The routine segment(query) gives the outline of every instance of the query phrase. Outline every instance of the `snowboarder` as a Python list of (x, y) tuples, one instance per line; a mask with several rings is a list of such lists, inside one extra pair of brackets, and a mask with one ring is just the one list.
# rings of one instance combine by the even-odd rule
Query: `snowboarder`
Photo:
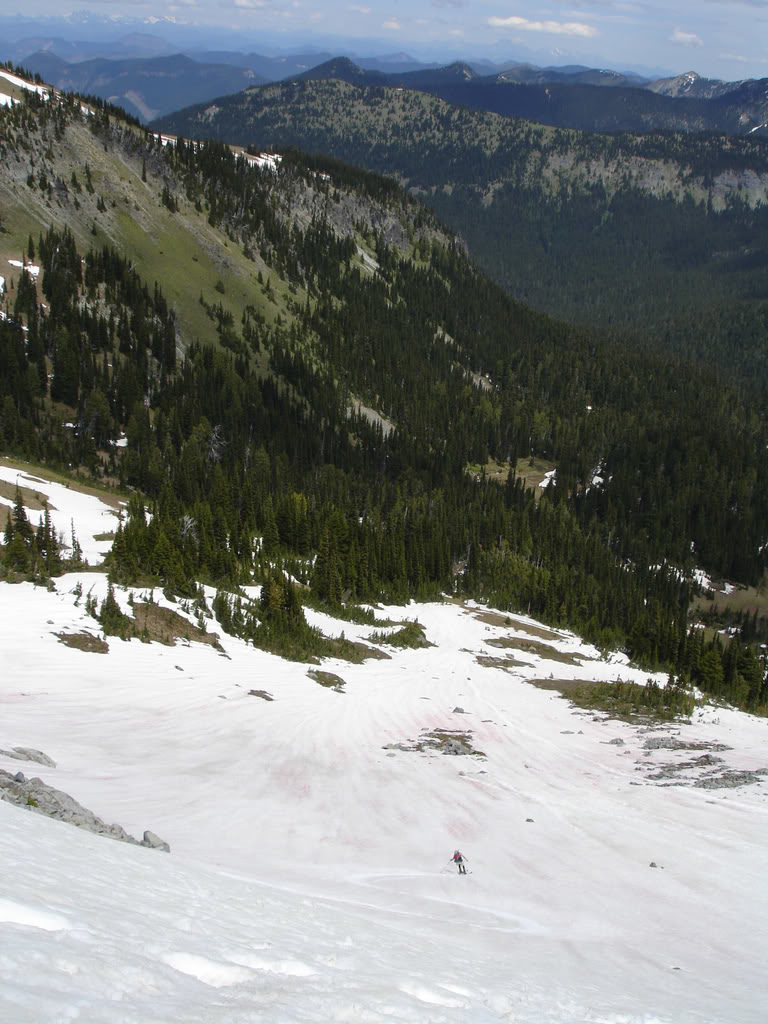
[(464, 857), (459, 850), (455, 850), (451, 860), (457, 865), (459, 874), (467, 874), (466, 868), (464, 862), (465, 858)]

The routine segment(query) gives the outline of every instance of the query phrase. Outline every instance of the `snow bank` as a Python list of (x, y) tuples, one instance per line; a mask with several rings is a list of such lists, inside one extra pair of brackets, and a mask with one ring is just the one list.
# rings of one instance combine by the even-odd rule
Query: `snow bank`
[(4, 79), (16, 86), (27, 91), (35, 92), (40, 96), (49, 97), (51, 91), (49, 87), (34, 83), (29, 82), (3, 69), (0, 69), (0, 78)]

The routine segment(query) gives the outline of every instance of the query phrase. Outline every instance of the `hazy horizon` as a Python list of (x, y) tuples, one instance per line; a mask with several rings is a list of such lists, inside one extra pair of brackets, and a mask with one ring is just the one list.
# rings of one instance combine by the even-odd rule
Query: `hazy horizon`
[(768, 77), (768, 60), (762, 44), (768, 30), (767, 0), (730, 0), (697, 4), (683, 0), (672, 11), (658, 0), (639, 3), (616, 0), (578, 0), (572, 5), (556, 1), (543, 8), (525, 0), (512, 4), (499, 0), (471, 4), (462, 0), (417, 0), (407, 6), (396, 0), (366, 0), (362, 3), (327, 0), (185, 0), (175, 3), (150, 3), (143, 0), (85, 0), (76, 11), (62, 14), (60, 5), (52, 0), (30, 0), (23, 11), (5, 15), (3, 20), (17, 23), (16, 40), (35, 33), (36, 19), (50, 19), (51, 34), (81, 40), (119, 38), (122, 28), (143, 30), (181, 48), (232, 49), (244, 52), (297, 52), (317, 50), (369, 57), (404, 52), (418, 61), (447, 63), (458, 58), (529, 62), (542, 65), (582, 64), (654, 75), (677, 74), (692, 70), (703, 76), (731, 80)]

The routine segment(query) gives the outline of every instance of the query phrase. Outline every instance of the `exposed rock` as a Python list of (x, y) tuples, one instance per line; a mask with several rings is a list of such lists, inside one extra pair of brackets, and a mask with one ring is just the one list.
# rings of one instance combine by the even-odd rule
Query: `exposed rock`
[[(21, 772), (14, 776), (0, 769), (0, 799), (29, 809), (52, 818), (68, 822), (85, 830), (131, 844), (149, 846), (155, 848), (169, 850), (169, 845), (150, 832), (145, 832), (144, 841), (140, 842), (116, 824), (107, 824), (95, 814), (81, 805), (71, 796), (48, 785), (38, 778), (27, 780)], [(22, 776), (23, 781), (19, 780), (18, 775)]]
[(56, 764), (50, 757), (37, 749), (16, 746), (10, 751), (0, 749), (0, 756), (2, 756), (17, 760), (24, 760), (34, 762), (47, 767), (55, 768)]
[(337, 674), (321, 670), (311, 669), (306, 674), (321, 685), (338, 693), (344, 693), (345, 681)]
[(151, 848), (162, 850), (166, 852), (170, 852), (170, 847), (167, 842), (159, 838), (156, 834), (149, 830), (145, 830), (143, 834), (143, 840), (140, 845)]
[(436, 751), (444, 755), (457, 756), (472, 756), (485, 757), (484, 752), (474, 749), (472, 742), (472, 736), (471, 731), (462, 732), (457, 730), (436, 729), (432, 730), (424, 729), (418, 741), (407, 743), (386, 744), (383, 749), (388, 750), (415, 751), (421, 752)]
[(691, 760), (665, 765), (647, 777), (653, 780), (675, 778), (682, 772), (706, 768), (715, 768), (723, 763), (723, 759), (711, 754), (705, 754)]
[(608, 745), (624, 746), (625, 741), (620, 737), (616, 737), (609, 741), (608, 740)]
[(708, 777), (695, 782), (694, 786), (698, 788), (712, 789), (727, 788), (736, 788), (741, 786), (755, 784), (768, 775), (768, 769), (759, 769), (752, 771), (727, 771), (717, 776)]
[(454, 715), (455, 714), (465, 714), (465, 710), (461, 707), (460, 706), (456, 706), (453, 710)]
[(726, 745), (714, 742), (700, 741), (685, 741), (669, 736), (663, 736), (661, 737), (654, 737), (646, 739), (643, 745), (646, 750), (662, 749), (669, 750), (695, 750), (724, 751), (732, 749)]
[(274, 699), (272, 695), (268, 691), (256, 689), (251, 689), (248, 691), (248, 695), (256, 696), (261, 698), (266, 701), (273, 701)]

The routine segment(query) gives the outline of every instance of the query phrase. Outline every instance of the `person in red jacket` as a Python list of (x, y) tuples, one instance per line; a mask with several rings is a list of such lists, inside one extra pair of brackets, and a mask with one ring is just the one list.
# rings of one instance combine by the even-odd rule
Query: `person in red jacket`
[(465, 858), (464, 857), (459, 850), (455, 850), (451, 860), (457, 865), (459, 874), (466, 874), (466, 868), (464, 862)]

